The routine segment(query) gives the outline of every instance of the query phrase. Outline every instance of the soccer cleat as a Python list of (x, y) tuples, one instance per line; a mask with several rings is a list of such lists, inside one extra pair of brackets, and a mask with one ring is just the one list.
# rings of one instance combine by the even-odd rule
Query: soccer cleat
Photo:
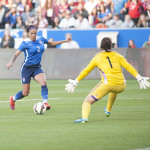
[(110, 112), (108, 110), (107, 112), (107, 107), (104, 108), (105, 114), (108, 118), (110, 116)]
[(9, 100), (10, 98), (10, 107), (13, 111), (15, 108), (15, 101), (13, 101), (13, 96), (10, 96)]
[(88, 119), (86, 118), (80, 118), (76, 120), (75, 119), (74, 123), (87, 123), (88, 121)]
[(46, 110), (50, 110), (51, 108), (50, 104), (49, 106), (48, 103), (44, 103), (46, 107)]

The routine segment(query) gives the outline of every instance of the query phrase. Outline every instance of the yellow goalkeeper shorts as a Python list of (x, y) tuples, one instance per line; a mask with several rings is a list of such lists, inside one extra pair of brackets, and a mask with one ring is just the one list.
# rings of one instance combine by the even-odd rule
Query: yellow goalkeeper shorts
[(126, 87), (126, 83), (119, 85), (109, 85), (101, 82), (99, 86), (92, 92), (91, 97), (95, 100), (97, 101), (98, 100), (105, 96), (107, 94), (111, 92), (118, 93), (123, 92)]

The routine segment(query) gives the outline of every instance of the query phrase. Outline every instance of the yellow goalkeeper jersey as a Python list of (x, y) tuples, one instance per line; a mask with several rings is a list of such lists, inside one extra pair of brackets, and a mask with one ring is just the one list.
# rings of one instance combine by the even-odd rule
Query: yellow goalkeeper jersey
[(109, 52), (108, 52), (102, 51), (104, 52), (97, 53), (95, 56), (88, 65), (80, 74), (77, 78), (78, 81), (80, 81), (92, 70), (96, 67), (98, 68), (101, 74), (102, 81), (106, 84), (115, 85), (117, 85), (122, 84), (126, 82), (124, 76), (122, 72), (122, 67), (123, 67), (130, 73), (135, 77), (139, 74), (138, 73), (134, 68), (132, 65), (130, 65), (124, 57), (118, 53), (113, 51)]

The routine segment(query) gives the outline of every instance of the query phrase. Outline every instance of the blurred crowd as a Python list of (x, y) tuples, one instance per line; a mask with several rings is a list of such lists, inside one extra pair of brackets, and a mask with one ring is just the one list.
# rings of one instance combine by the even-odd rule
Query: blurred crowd
[(71, 28), (80, 29), (105, 28), (122, 28), (145, 27), (150, 27), (150, 0), (0, 0), (0, 29), (4, 29), (7, 23), (11, 29), (24, 29), (26, 26), (31, 24), (35, 25), (39, 28), (60, 29), (67, 29)]

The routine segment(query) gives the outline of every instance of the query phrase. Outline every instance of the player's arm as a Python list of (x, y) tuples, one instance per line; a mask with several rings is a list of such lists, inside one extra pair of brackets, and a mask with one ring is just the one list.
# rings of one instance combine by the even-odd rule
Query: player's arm
[(13, 65), (13, 64), (21, 52), (20, 50), (17, 50), (13, 56), (10, 61), (6, 66), (9, 70)]
[(145, 88), (150, 87), (150, 82), (147, 81), (150, 79), (149, 77), (142, 77), (131, 64), (130, 65), (124, 57), (122, 57), (121, 60), (121, 65), (131, 74), (136, 78), (139, 83), (141, 89), (147, 89)]
[(69, 92), (73, 93), (75, 88), (80, 81), (85, 77), (96, 67), (96, 63), (94, 57), (85, 69), (82, 70), (84, 71), (81, 71), (81, 72), (75, 80), (73, 80), (69, 79), (68, 81), (69, 83), (65, 85), (65, 89), (68, 93)]
[(47, 44), (51, 46), (56, 46), (60, 44), (65, 43), (71, 41), (71, 38), (70, 37), (65, 40), (59, 41), (55, 41), (49, 40)]

